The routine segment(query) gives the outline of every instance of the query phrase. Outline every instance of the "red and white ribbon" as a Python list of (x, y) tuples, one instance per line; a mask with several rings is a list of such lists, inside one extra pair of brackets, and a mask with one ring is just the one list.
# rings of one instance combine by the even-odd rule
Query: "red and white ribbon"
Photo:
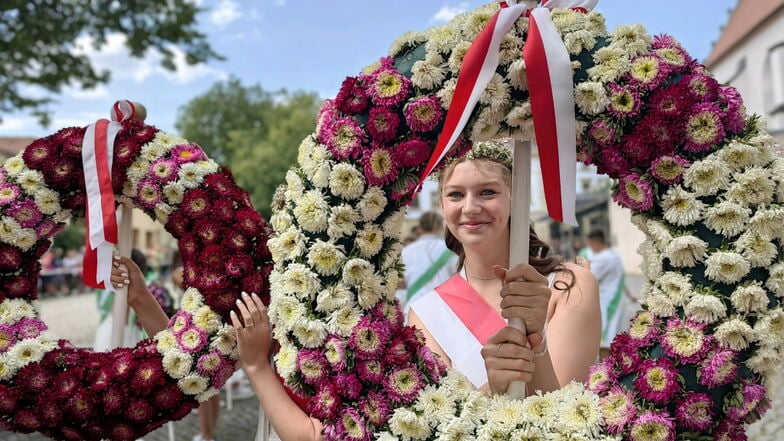
[(118, 233), (114, 194), (111, 182), (111, 175), (114, 141), (118, 132), (123, 126), (119, 123), (102, 119), (87, 127), (82, 148), (82, 155), (87, 201), (86, 206), (87, 233), (85, 253), (83, 263), (83, 278), (86, 285), (95, 288), (113, 289), (110, 279), (112, 265), (113, 249), (118, 240)]
[(591, 10), (599, 0), (543, 0), (543, 7), (529, 10), (524, 4), (508, 5), (504, 1), (500, 10), (490, 19), (469, 49), (461, 67), (455, 92), (434, 152), (420, 178), (425, 179), (441, 161), (457, 139), (465, 126), (479, 98), (498, 67), (500, 40), (511, 28), (516, 20), (527, 11), (530, 13), (529, 28), (523, 56), (525, 60), (534, 127), (538, 147), (548, 212), (553, 219), (576, 226), (575, 204), (576, 198), (576, 137), (572, 70), (569, 55), (550, 17), (550, 8), (567, 8)]
[(110, 112), (112, 121), (120, 121), (120, 122), (136, 118), (137, 116), (137, 108), (135, 104), (131, 101), (127, 100), (118, 100), (113, 106)]

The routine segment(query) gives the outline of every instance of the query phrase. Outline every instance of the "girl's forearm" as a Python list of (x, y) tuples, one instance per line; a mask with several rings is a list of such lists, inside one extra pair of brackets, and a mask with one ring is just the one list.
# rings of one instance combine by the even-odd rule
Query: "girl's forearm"
[(319, 421), (308, 416), (290, 397), (279, 380), (272, 367), (264, 362), (262, 366), (246, 369), (247, 376), (262, 406), (274, 429), (283, 441), (306, 441), (321, 440), (322, 425)]
[(548, 352), (534, 359), (535, 363), (535, 368), (532, 381), (528, 386), (528, 395), (532, 395), (535, 391), (540, 390), (543, 392), (548, 392), (556, 390), (561, 387), (553, 367), (549, 352)]
[(134, 310), (143, 328), (148, 336), (152, 337), (167, 327), (168, 322), (168, 318), (159, 304), (145, 286), (144, 292), (135, 296), (135, 300), (128, 303)]

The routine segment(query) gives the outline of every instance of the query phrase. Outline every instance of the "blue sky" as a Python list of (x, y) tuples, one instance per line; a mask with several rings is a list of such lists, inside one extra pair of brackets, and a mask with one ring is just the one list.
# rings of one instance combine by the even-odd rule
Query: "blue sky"
[[(383, 56), (394, 39), (407, 30), (423, 30), (446, 21), (460, 11), (472, 9), (486, 3), (482, 1), (443, 1), (409, 0), (360, 2), (355, 0), (302, 1), (280, 0), (194, 0), (207, 10), (199, 16), (201, 30), (207, 33), (215, 50), (225, 56), (225, 60), (197, 66), (187, 66), (176, 73), (168, 72), (159, 67), (157, 54), (151, 53), (141, 60), (130, 58), (122, 46), (122, 38), (114, 35), (102, 52), (87, 51), (95, 64), (112, 72), (112, 82), (93, 90), (67, 89), (52, 106), (54, 123), (48, 128), (41, 128), (32, 116), (23, 113), (5, 114), (0, 125), (0, 136), (45, 136), (64, 126), (86, 125), (98, 118), (108, 117), (109, 108), (116, 99), (125, 98), (144, 103), (148, 110), (148, 123), (173, 132), (178, 109), (194, 97), (208, 90), (213, 83), (235, 75), (246, 85), (259, 83), (266, 90), (288, 89), (313, 91), (325, 98), (334, 96), (343, 79)], [(666, 33), (675, 36), (694, 57), (704, 60), (729, 17), (728, 13), (737, 0), (662, 0), (656, 1), (600, 0), (597, 9), (605, 15), (608, 27), (612, 28), (620, 24), (643, 23), (652, 34)]]

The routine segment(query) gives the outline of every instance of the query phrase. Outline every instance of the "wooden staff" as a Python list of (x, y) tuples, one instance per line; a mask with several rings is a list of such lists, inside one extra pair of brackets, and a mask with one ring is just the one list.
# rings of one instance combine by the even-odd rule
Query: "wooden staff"
[[(112, 310), (112, 324), (111, 347), (112, 349), (124, 346), (125, 330), (128, 318), (128, 308), (127, 301), (129, 284), (123, 284), (123, 287), (115, 292)], [(118, 227), (118, 251), (121, 256), (131, 256), (131, 247), (132, 229), (131, 225), (132, 217), (132, 208), (123, 204), (120, 210), (120, 221)], [(127, 268), (125, 273), (129, 274)]]

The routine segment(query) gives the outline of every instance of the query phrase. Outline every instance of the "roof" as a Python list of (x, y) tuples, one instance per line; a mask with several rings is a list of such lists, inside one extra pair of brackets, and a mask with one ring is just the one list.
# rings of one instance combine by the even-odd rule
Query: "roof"
[(35, 138), (29, 137), (0, 137), (0, 155), (5, 156), (13, 156), (17, 154), (26, 148), (30, 144), (35, 140)]
[(731, 15), (729, 21), (718, 38), (704, 64), (709, 68), (726, 56), (729, 52), (753, 33), (755, 29), (782, 8), (784, 8), (784, 0), (739, 0)]

